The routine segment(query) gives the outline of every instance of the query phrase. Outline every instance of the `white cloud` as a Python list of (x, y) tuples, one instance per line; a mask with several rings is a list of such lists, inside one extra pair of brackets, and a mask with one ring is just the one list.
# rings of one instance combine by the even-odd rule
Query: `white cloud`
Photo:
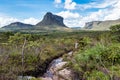
[(36, 24), (41, 20), (33, 18), (31, 17), (32, 18), (25, 19), (21, 22), (28, 24), (32, 24), (35, 25)]
[(100, 2), (91, 4), (96, 6), (93, 6), (93, 8), (105, 8), (113, 5), (117, 2), (119, 1), (117, 0), (110, 0), (112, 1), (108, 0), (104, 0), (102, 3), (98, 3)]
[(76, 9), (76, 6), (77, 4), (71, 0), (65, 0), (65, 3), (64, 8), (68, 10), (72, 10)]
[(61, 0), (54, 0), (54, 2), (58, 4), (62, 2)]
[(78, 19), (80, 19), (81, 16), (77, 13), (75, 13), (68, 11), (62, 11), (58, 13), (57, 14), (57, 15), (62, 16), (64, 19), (64, 23), (69, 27), (73, 27), (74, 25), (74, 27), (79, 24)]
[(69, 10), (73, 10), (77, 9), (84, 10), (94, 8), (105, 8), (109, 6), (111, 6), (118, 2), (120, 0), (105, 0), (99, 1), (99, 0), (95, 2), (91, 2), (86, 4), (78, 4), (72, 0), (63, 0), (65, 1), (64, 4), (65, 5), (63, 5), (61, 0), (54, 0), (55, 3), (58, 3), (54, 5), (61, 6), (61, 4), (63, 8)]
[(83, 16), (76, 12), (77, 13), (75, 13), (68, 11), (64, 11), (57, 13), (57, 15), (62, 16), (65, 20), (64, 19), (65, 24), (69, 27), (83, 27), (86, 22), (97, 20), (102, 20), (103, 16), (102, 14), (104, 13), (105, 14), (107, 13), (103, 12), (101, 11), (103, 10), (100, 10), (97, 12), (88, 13), (90, 14), (86, 16)]
[(120, 18), (120, 1), (118, 0), (119, 1), (115, 3), (117, 4), (112, 5), (112, 9), (108, 9), (108, 11), (107, 9), (108, 13), (104, 18), (104, 20), (112, 20)]
[(5, 17), (0, 16), (0, 27), (2, 27), (11, 23), (14, 22), (18, 21), (18, 19), (10, 17), (3, 16)]
[(65, 26), (66, 25), (69, 27), (79, 27), (80, 25), (79, 20), (83, 17), (81, 15), (75, 12), (75, 13), (68, 11), (64, 11), (57, 13), (57, 15), (62, 16), (64, 19)]
[[(116, 3), (118, 0), (111, 0), (111, 1), (110, 0), (103, 0), (103, 1), (91, 2), (91, 3), (87, 3), (87, 4), (77, 4), (76, 2), (73, 2), (73, 0), (65, 0), (65, 2), (64, 2), (64, 6), (61, 6), (64, 7), (65, 9), (67, 9), (67, 10), (81, 9), (81, 10), (90, 9), (90, 8), (105, 8), (107, 7), (110, 6)], [(54, 2), (59, 4), (59, 7), (60, 5), (63, 5), (58, 3), (62, 3), (62, 1), (61, 0), (55, 0)], [(58, 5), (57, 6), (58, 6)]]
[(108, 0), (104, 0), (101, 2), (97, 1), (99, 2), (93, 2), (85, 4), (77, 4), (77, 8), (81, 10), (84, 10), (94, 8), (106, 8), (111, 6), (117, 3), (119, 0), (110, 0), (112, 1)]
[(62, 11), (56, 14), (65, 18), (65, 19), (68, 18), (79, 18), (81, 16), (77, 13), (73, 13), (69, 11)]
[[(104, 0), (104, 1), (100, 3), (96, 2), (98, 3), (92, 3), (80, 5), (77, 4), (77, 9), (78, 7), (80, 8), (81, 5), (82, 10), (83, 9), (86, 9), (91, 8), (89, 9), (98, 8), (98, 11), (94, 11), (93, 13), (93, 11), (89, 12), (84, 15), (77, 12), (74, 12), (74, 13), (71, 11), (62, 11), (58, 13), (57, 14), (65, 18), (65, 19), (64, 21), (67, 26), (72, 27), (84, 27), (84, 26), (86, 22), (95, 21), (99, 21), (110, 20), (114, 20), (120, 18), (120, 0), (110, 0), (112, 1), (108, 0)], [(67, 0), (66, 4), (69, 3), (73, 2), (71, 1), (73, 0)]]

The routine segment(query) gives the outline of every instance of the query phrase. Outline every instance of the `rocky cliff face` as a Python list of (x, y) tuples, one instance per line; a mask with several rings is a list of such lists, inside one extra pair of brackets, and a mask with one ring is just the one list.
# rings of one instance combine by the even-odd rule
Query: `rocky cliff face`
[(116, 20), (112, 20), (102, 21), (94, 21), (86, 23), (84, 29), (93, 30), (109, 30), (110, 26), (118, 24), (120, 24), (120, 19)]
[(41, 22), (40, 22), (35, 26), (52, 26), (56, 25), (57, 26), (66, 27), (64, 23), (63, 22), (63, 18), (59, 16), (55, 15), (53, 15), (53, 14), (49, 12), (47, 13), (46, 14)]

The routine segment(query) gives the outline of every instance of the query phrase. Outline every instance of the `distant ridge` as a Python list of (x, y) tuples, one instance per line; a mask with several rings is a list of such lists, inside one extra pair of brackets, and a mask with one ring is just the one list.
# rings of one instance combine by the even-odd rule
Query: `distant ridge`
[(120, 24), (120, 19), (116, 19), (118, 20), (111, 20), (101, 21), (97, 21), (87, 22), (84, 27), (84, 29), (89, 30), (109, 30), (110, 26), (118, 24)]
[(67, 31), (71, 31), (71, 29), (66, 26), (63, 21), (63, 17), (56, 15), (52, 14), (51, 12), (47, 12), (44, 16), (43, 20), (38, 23), (35, 25), (26, 24), (19, 22), (15, 22), (1, 28), (4, 30), (20, 30), (18, 31), (23, 30), (37, 30), (38, 31), (39, 30), (44, 31), (48, 30), (46, 31), (50, 30), (54, 30)]
[(26, 24), (19, 22), (15, 22), (13, 23), (12, 23), (6, 26), (2, 27), (2, 28), (6, 29), (10, 30), (8, 29), (13, 30), (26, 29), (30, 29), (33, 28), (34, 25)]

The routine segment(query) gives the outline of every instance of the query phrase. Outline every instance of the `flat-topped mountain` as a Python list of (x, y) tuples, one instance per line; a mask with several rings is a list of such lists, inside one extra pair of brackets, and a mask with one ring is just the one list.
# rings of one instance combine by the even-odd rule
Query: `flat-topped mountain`
[(33, 28), (33, 25), (21, 23), (22, 22), (16, 22), (12, 23), (6, 26), (2, 27), (4, 29), (16, 30), (23, 29), (29, 29)]
[(94, 21), (86, 23), (84, 29), (91, 30), (109, 30), (110, 26), (118, 24), (120, 24), (120, 19), (116, 19), (118, 20), (113, 20), (99, 21)]
[(64, 23), (63, 22), (63, 18), (61, 16), (55, 15), (50, 12), (47, 12), (44, 17), (42, 21), (35, 25), (38, 26), (57, 26), (66, 27)]
[(66, 26), (63, 21), (63, 17), (56, 15), (52, 14), (51, 12), (47, 12), (44, 17), (42, 21), (35, 25), (36, 29), (49, 30), (54, 30), (67, 31), (72, 30)]

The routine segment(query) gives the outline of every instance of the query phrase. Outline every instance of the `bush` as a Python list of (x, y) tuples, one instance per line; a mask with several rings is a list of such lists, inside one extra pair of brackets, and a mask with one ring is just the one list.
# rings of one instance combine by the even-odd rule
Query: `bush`
[(114, 25), (110, 27), (110, 30), (113, 32), (120, 32), (120, 24), (116, 24), (118, 25)]
[(120, 32), (120, 24), (116, 24), (118, 25), (114, 25), (110, 27), (111, 33), (112, 31), (112, 34), (113, 38), (112, 36), (113, 40), (120, 42), (120, 34), (119, 36)]
[(103, 72), (97, 71), (92, 71), (91, 73), (86, 75), (87, 79), (88, 80), (110, 80), (109, 76), (105, 75)]
[(114, 65), (116, 65), (120, 63), (120, 44), (114, 44), (106, 46), (99, 44), (97, 45), (92, 48), (90, 48), (86, 50), (82, 51), (80, 50), (76, 56), (75, 54), (74, 61), (75, 62), (69, 63), (73, 66), (71, 66), (73, 70), (81, 74), (81, 73), (86, 74), (86, 72), (91, 73), (91, 71), (98, 70), (100, 70), (102, 68), (108, 69), (110, 67)]

